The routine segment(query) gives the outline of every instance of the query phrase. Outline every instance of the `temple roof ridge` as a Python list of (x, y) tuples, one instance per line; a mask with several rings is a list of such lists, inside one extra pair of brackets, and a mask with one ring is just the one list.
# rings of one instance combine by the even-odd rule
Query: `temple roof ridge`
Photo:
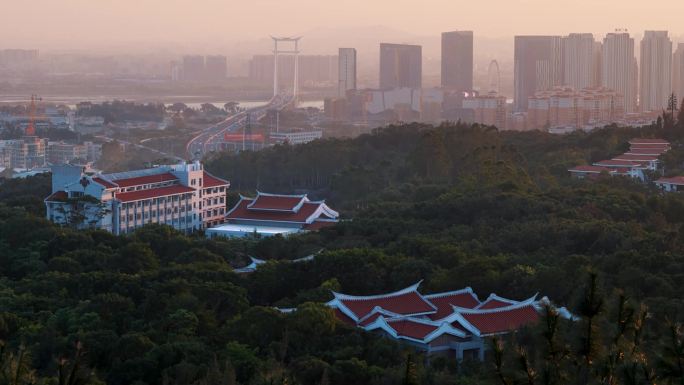
[(523, 301), (517, 302), (508, 306), (486, 309), (477, 309), (479, 308), (472, 309), (455, 306), (451, 305), (455, 313), (468, 314), (489, 314), (508, 311), (517, 309), (536, 304), (537, 300), (538, 292), (535, 295)]
[(444, 292), (434, 293), (423, 295), (424, 297), (428, 299), (435, 298), (440, 298), (448, 296), (463, 294), (473, 294), (476, 298), (477, 296), (473, 290), (470, 286), (469, 286), (462, 289)]
[(420, 281), (412, 285), (394, 292), (382, 294), (373, 295), (365, 296), (357, 296), (340, 293), (334, 291), (332, 292), (335, 298), (341, 300), (368, 300), (379, 299), (397, 296), (413, 292), (417, 292), (419, 296), (423, 297), (417, 290), (419, 286), (424, 280), (420, 280)]
[(262, 196), (276, 197), (295, 198), (307, 198), (307, 194), (286, 194), (268, 193), (258, 190), (256, 190), (257, 194), (257, 197), (261, 195)]
[(490, 295), (483, 301), (477, 306), (473, 309), (479, 309), (487, 304), (492, 301), (497, 301), (509, 304), (510, 305), (518, 304), (520, 301), (513, 300), (508, 298), (501, 297), (494, 293), (490, 293)]

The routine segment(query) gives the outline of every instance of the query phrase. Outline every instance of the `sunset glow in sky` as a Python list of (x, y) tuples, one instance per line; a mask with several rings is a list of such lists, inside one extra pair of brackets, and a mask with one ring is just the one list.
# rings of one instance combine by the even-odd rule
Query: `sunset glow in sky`
[(684, 0), (654, 0), (649, 2), (632, 0), (578, 0), (566, 1), (530, 0), (491, 0), (487, 1), (439, 0), (255, 0), (36, 0), (29, 1), (4, 0), (2, 7), (3, 18), (0, 24), (0, 45), (5, 47), (34, 45), (40, 48), (83, 48), (105, 44), (145, 42), (180, 42), (189, 43), (210, 39), (227, 42), (252, 39), (273, 34), (295, 34), (322, 27), (340, 28), (380, 25), (420, 36), (431, 35), (447, 30), (462, 29), (474, 30), (481, 36), (502, 37), (517, 34), (562, 34), (572, 32), (590, 32), (601, 34), (620, 28), (626, 28), (631, 32), (640, 35), (644, 29), (667, 29), (676, 37), (684, 34)]

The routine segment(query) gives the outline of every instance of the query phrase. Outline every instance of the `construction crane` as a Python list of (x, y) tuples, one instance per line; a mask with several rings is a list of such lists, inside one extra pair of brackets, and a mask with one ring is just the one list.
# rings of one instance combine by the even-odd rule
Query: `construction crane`
[(37, 106), (35, 102), (43, 100), (35, 94), (31, 96), (29, 108), (29, 122), (26, 128), (25, 132), (25, 136), (31, 137), (36, 135), (35, 124), (36, 115), (37, 111)]

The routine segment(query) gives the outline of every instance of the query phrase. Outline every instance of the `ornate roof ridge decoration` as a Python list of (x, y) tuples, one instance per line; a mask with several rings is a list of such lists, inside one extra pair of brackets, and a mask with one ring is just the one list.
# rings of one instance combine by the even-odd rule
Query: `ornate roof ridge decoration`
[(466, 314), (490, 314), (504, 312), (518, 309), (536, 304), (537, 300), (538, 293), (533, 296), (523, 301), (517, 302), (508, 306), (499, 307), (487, 309), (477, 309), (479, 308), (472, 309), (460, 307), (452, 305), (455, 313)]
[(354, 301), (359, 300), (361, 301), (377, 299), (389, 298), (415, 292), (423, 297), (417, 290), (419, 286), (424, 280), (421, 280), (415, 284), (399, 290), (393, 292), (382, 294), (363, 296), (357, 296), (344, 294), (333, 291), (332, 293), (336, 299), (341, 300)]
[(476, 299), (477, 297), (472, 288), (468, 286), (462, 289), (444, 292), (434, 293), (423, 295), (425, 298), (429, 299), (436, 298), (440, 298), (454, 295), (467, 294), (472, 294)]

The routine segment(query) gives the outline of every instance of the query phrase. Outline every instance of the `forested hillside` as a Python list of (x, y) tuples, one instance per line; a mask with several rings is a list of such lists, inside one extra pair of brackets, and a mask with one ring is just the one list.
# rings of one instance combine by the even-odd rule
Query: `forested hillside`
[[(664, 161), (666, 173), (682, 170), (684, 126), (668, 121), (639, 129), (606, 128), (595, 132), (558, 136), (537, 132), (499, 132), (493, 128), (461, 125), (391, 127), (350, 140), (324, 140), (297, 147), (279, 146), (256, 153), (215, 157), (206, 166), (213, 173), (232, 181), (231, 193), (307, 191), (314, 198), (324, 198), (348, 220), (320, 232), (291, 237), (248, 240), (206, 240), (201, 236), (187, 237), (161, 226), (149, 226), (129, 236), (117, 237), (98, 231), (79, 232), (44, 221), (41, 201), (49, 187), (49, 177), (0, 184), (0, 383), (58, 383), (58, 375), (84, 383), (135, 384), (507, 384), (682, 384), (684, 347), (681, 323), (684, 319), (684, 195), (663, 195), (652, 187), (619, 177), (588, 181), (571, 180), (565, 169), (624, 152), (631, 137), (664, 137), (674, 144)], [(352, 294), (371, 294), (405, 287), (423, 279), (423, 293), (472, 287), (476, 292), (523, 299), (538, 292), (581, 317), (576, 321), (565, 321), (550, 310), (537, 327), (494, 341), (486, 363), (457, 364), (444, 358), (429, 360), (404, 345), (342, 325), (322, 303), (331, 298), (330, 289)], [(236, 275), (231, 268), (245, 266), (249, 255), (270, 261), (250, 275)], [(311, 263), (289, 262), (322, 249)], [(13, 373), (20, 373), (23, 382), (1, 382)], [(288, 315), (274, 310), (274, 306), (299, 308)]]

